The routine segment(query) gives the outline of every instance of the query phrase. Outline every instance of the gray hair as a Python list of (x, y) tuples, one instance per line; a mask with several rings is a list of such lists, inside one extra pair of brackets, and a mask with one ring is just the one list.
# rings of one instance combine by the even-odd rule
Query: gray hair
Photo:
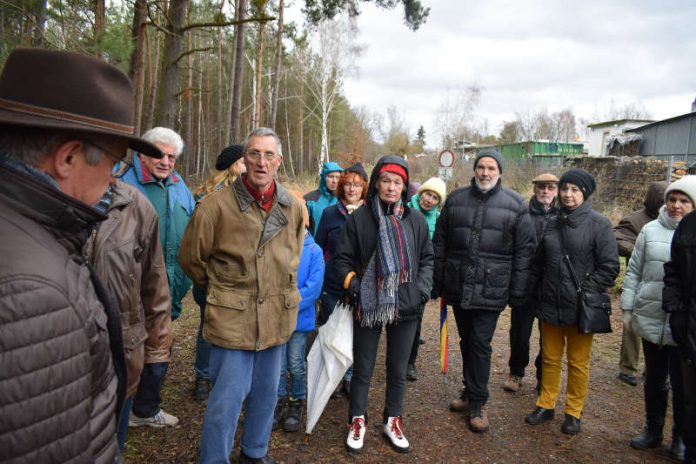
[(274, 137), (277, 147), (278, 155), (282, 157), (282, 143), (278, 135), (273, 129), (265, 127), (260, 127), (252, 130), (246, 137), (244, 141), (244, 149), (245, 153), (251, 138), (256, 137)]
[(169, 145), (173, 146), (176, 154), (177, 158), (182, 154), (184, 147), (184, 143), (182, 138), (178, 133), (171, 129), (163, 127), (156, 127), (147, 131), (142, 137), (144, 140), (153, 144), (158, 143)]
[[(0, 153), (13, 159), (32, 166), (37, 166), (46, 155), (54, 151), (62, 144), (70, 140), (78, 140), (95, 138), (94, 134), (72, 131), (49, 130), (32, 128), (14, 128), (10, 130), (0, 131)], [(98, 164), (103, 154), (101, 150), (94, 146), (83, 142), (83, 147), (87, 164), (93, 166)]]

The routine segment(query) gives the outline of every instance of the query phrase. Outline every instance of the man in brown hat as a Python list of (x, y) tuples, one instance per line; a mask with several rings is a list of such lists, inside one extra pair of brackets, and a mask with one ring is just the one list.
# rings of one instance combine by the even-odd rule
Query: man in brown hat
[(113, 182), (112, 169), (125, 155), (128, 147), (156, 156), (162, 156), (156, 147), (133, 136), (133, 96), (129, 78), (114, 67), (86, 55), (37, 49), (16, 49), (10, 54), (0, 77), (0, 274), (0, 384), (0, 462), (81, 462), (112, 463), (117, 456), (116, 421), (126, 384), (119, 316), (113, 300), (87, 263), (84, 250), (92, 228), (105, 217), (93, 207)]
[[(511, 309), (511, 324), (509, 332), (510, 345), (509, 374), (503, 386), (504, 390), (511, 392), (517, 392), (521, 387), (526, 368), (529, 363), (530, 343), (529, 343), (536, 311), (536, 302), (528, 301), (521, 305), (513, 305)], [(529, 203), (529, 211), (533, 223), (537, 244), (539, 243), (549, 220), (556, 215), (557, 211), (555, 199), (558, 191), (559, 178), (550, 173), (544, 173), (532, 179), (533, 189), (533, 195)], [(541, 350), (535, 361), (537, 383), (539, 387), (541, 378)]]

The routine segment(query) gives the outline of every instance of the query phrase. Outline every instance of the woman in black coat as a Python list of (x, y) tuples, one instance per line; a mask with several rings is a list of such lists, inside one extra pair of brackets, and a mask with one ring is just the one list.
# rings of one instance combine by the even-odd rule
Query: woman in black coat
[[(611, 223), (608, 219), (592, 209), (591, 204), (587, 201), (597, 186), (592, 175), (581, 169), (573, 168), (561, 176), (559, 184), (559, 200), (561, 208), (557, 216), (548, 224), (538, 248), (534, 266), (534, 273), (539, 281), (539, 292), (537, 316), (542, 323), (542, 373), (541, 390), (536, 405), (536, 409), (526, 417), (527, 424), (536, 425), (554, 418), (556, 401), (561, 389), (562, 359), (565, 347), (568, 369), (567, 391), (565, 409), (565, 419), (561, 431), (567, 434), (577, 434), (580, 430), (580, 421), (589, 383), (589, 368), (593, 334), (578, 333), (578, 292), (571, 273), (571, 264), (582, 289), (603, 293), (612, 285), (619, 272), (618, 250)], [(566, 252), (570, 260), (562, 259)]]
[(381, 332), (385, 327), (387, 335), (387, 383), (383, 416), (384, 432), (397, 452), (410, 452), (410, 445), (403, 433), (402, 412), (408, 360), (416, 329), (432, 287), (433, 249), (429, 237), (428, 226), (421, 213), (407, 207), (408, 166), (401, 157), (387, 156), (379, 160), (372, 172), (365, 204), (349, 217), (334, 260), (338, 276), (354, 309), (353, 358), (353, 371), (349, 411), (350, 429), (346, 444), (348, 451), (356, 453), (362, 451), (367, 418), (367, 398)]

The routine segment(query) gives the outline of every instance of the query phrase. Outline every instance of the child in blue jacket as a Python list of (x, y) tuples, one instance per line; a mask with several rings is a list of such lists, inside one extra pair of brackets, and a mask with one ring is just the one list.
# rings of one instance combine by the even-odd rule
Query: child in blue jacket
[[(306, 355), (308, 335), (315, 330), (315, 304), (321, 293), (325, 268), (322, 250), (315, 242), (308, 230), (306, 230), (297, 276), (298, 286), (301, 297), (299, 308), (296, 328), (291, 337), (284, 347), (285, 352), (282, 356), (280, 381), (278, 391), (278, 400), (274, 415), (273, 428), (277, 429), (281, 423), (287, 395), (286, 370), (290, 374), (288, 408), (287, 414), (283, 422), (283, 429), (287, 432), (296, 432), (300, 430), (307, 390), (307, 376)], [(309, 225), (305, 207), (305, 226)]]

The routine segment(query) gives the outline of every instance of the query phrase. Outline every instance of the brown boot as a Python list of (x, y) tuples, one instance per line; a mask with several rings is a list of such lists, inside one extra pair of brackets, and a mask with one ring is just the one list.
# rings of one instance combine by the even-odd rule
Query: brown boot
[(476, 402), (477, 403), (471, 402), (469, 406), (470, 407), (469, 416), (469, 423), (470, 429), (474, 432), (481, 433), (489, 431), (489, 423), (487, 411), (487, 405)]
[(509, 374), (503, 386), (503, 390), (510, 392), (515, 392), (519, 391), (522, 385), (522, 378), (513, 374)]
[(467, 412), (469, 407), (469, 400), (463, 389), (459, 396), (451, 402), (449, 406), (449, 410), (453, 412)]

